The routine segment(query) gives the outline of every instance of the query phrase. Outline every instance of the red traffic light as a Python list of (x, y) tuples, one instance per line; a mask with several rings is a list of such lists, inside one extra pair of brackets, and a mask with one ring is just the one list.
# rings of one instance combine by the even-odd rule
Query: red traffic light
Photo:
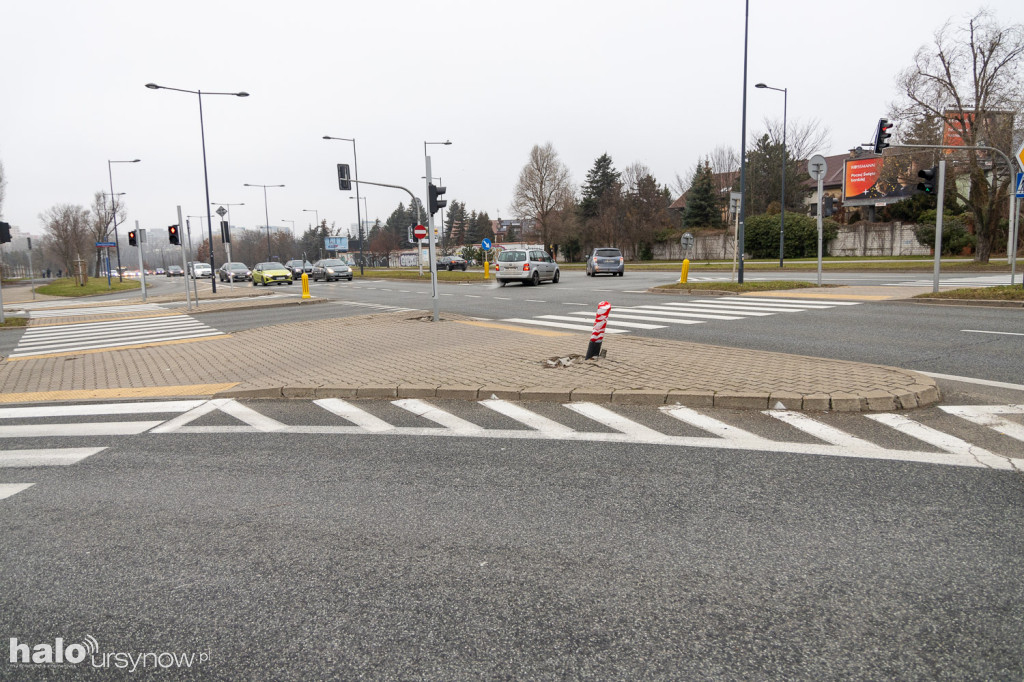
[(136, 232), (133, 230), (128, 232), (128, 238), (130, 246), (137, 246), (137, 237)]
[(179, 245), (180, 243), (177, 225), (172, 225), (168, 227), (169, 243), (173, 245)]

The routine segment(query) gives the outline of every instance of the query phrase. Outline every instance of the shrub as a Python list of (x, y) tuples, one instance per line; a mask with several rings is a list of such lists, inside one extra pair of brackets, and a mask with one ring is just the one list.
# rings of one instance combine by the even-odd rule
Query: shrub
[[(968, 232), (964, 218), (944, 211), (942, 237), (942, 255), (959, 255), (966, 246), (974, 247), (976, 243), (976, 237)], [(919, 217), (921, 224), (917, 225), (914, 230), (918, 242), (925, 246), (933, 247), (935, 242), (935, 224), (937, 216), (937, 211), (933, 209), (921, 213)]]
[[(745, 252), (750, 254), (752, 258), (770, 258), (779, 256), (779, 215), (762, 214), (745, 219)], [(789, 258), (811, 257), (817, 255), (817, 229), (816, 218), (798, 213), (787, 212), (785, 222), (784, 257)], [(827, 244), (838, 234), (838, 224), (832, 220), (826, 218), (823, 222), (823, 251), (827, 252)]]

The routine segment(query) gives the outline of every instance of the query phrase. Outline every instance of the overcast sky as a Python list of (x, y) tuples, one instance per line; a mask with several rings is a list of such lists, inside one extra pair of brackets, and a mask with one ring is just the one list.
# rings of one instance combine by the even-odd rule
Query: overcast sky
[[(322, 135), (356, 138), (360, 179), (406, 186), (424, 197), (424, 141), (452, 140), (452, 146), (429, 146), (434, 172), (448, 188), (447, 198), (507, 218), (512, 189), (533, 145), (551, 142), (579, 185), (596, 158), (607, 151), (618, 169), (639, 160), (665, 185), (719, 145), (741, 146), (744, 3), (640, 0), (571, 2), (560, 0), (475, 1), (277, 2), (42, 1), (5, 3), (0, 31), (4, 67), (0, 71), (0, 156), (8, 180), (4, 219), (25, 231), (42, 234), (39, 214), (59, 202), (90, 206), (95, 191), (109, 191), (108, 160), (142, 159), (139, 164), (113, 164), (114, 192), (125, 192), (129, 223), (160, 230), (177, 221), (175, 207), (180, 204), (185, 215), (206, 215), (198, 96), (143, 87), (148, 82), (189, 90), (248, 92), (250, 97), (203, 96), (210, 199), (246, 205), (232, 208), (232, 224), (250, 227), (265, 224), (264, 192), (242, 184), (286, 184), (268, 191), (270, 224), (304, 229), (318, 215), (346, 230), (356, 219), (355, 193), (338, 191), (334, 164), (352, 161), (352, 143), (322, 140)], [(753, 0), (750, 4), (748, 134), (763, 130), (765, 118), (782, 119), (783, 94), (752, 87), (759, 81), (788, 90), (789, 122), (819, 118), (832, 132), (825, 155), (842, 153), (872, 137), (875, 123), (896, 96), (894, 77), (949, 17), (959, 22), (982, 6), (957, 1), (850, 3), (803, 0)], [(406, 194), (369, 186), (364, 189), (370, 216), (385, 219)], [(1024, 21), (1024, 2), (997, 0), (986, 4), (1004, 24)]]

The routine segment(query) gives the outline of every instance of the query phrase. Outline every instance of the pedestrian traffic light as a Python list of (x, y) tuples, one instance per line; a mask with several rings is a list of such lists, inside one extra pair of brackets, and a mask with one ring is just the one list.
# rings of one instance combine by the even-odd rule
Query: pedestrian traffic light
[(446, 187), (442, 186), (437, 186), (432, 183), (429, 186), (429, 202), (430, 214), (433, 215), (441, 208), (445, 207), (448, 201), (440, 198), (446, 191)]
[(128, 240), (130, 246), (137, 246), (137, 236), (135, 230), (128, 231)]
[(826, 195), (822, 200), (822, 217), (829, 217), (835, 213), (835, 201), (834, 197)]
[(12, 241), (11, 228), (10, 224), (6, 222), (0, 222), (0, 244), (4, 243), (8, 243)]
[(891, 137), (891, 133), (887, 132), (894, 126), (885, 119), (883, 118), (878, 121), (874, 143), (874, 152), (877, 154), (881, 154), (883, 149), (890, 146), (886, 140)]
[(169, 243), (173, 245), (180, 245), (180, 242), (178, 230), (178, 225), (172, 225), (168, 227)]
[(917, 184), (917, 189), (927, 194), (935, 194), (938, 171), (938, 167), (936, 166), (931, 168), (919, 170), (918, 175), (923, 181)]
[(339, 187), (340, 190), (351, 190), (350, 170), (348, 164), (337, 164)]

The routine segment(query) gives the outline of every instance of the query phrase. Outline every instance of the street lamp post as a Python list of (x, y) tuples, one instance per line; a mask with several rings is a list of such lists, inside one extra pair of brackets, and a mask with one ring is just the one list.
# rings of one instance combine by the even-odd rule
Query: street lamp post
[(316, 216), (316, 223), (318, 229), (320, 225), (319, 213), (318, 215), (318, 209), (302, 209), (303, 212), (314, 212)]
[[(205, 134), (202, 110), (202, 95), (227, 95), (241, 97), (248, 97), (249, 93), (243, 91), (237, 92), (206, 92), (162, 86), (152, 83), (147, 83), (145, 87), (152, 89), (164, 89), (197, 95), (199, 103), (204, 174), (204, 182), (206, 194), (207, 216), (209, 235), (211, 272), (216, 272), (214, 256), (212, 228), (212, 212), (210, 208), (208, 175), (205, 146)], [(216, 278), (211, 277), (212, 293), (216, 294)]]
[(749, 21), (749, 0), (745, 0), (744, 22), (744, 55), (743, 59), (742, 100), (741, 144), (740, 157), (740, 202), (737, 229), (737, 258), (738, 262), (737, 277), (737, 284), (743, 284), (744, 276), (744, 265), (743, 252), (745, 247), (746, 163), (746, 131), (748, 50)]
[(296, 221), (292, 220), (284, 219), (280, 219), (282, 222), (291, 223), (291, 230), (293, 238), (295, 237), (295, 225)]
[[(97, 247), (97, 276), (99, 276), (99, 267), (105, 263), (109, 290), (111, 287), (111, 278), (109, 252), (105, 247)], [(115, 195), (103, 192), (103, 197), (110, 196), (112, 201), (112, 205), (115, 210), (114, 214), (116, 217), (116, 206), (114, 196), (122, 196), (126, 194), (122, 192)], [(109, 234), (109, 227), (104, 234), (104, 240), (106, 240)]]
[(781, 183), (781, 197), (780, 212), (781, 212), (780, 227), (779, 267), (782, 268), (784, 263), (784, 225), (786, 194), (785, 189), (787, 162), (787, 148), (786, 144), (787, 124), (787, 110), (788, 90), (785, 88), (778, 88), (766, 85), (765, 83), (757, 83), (755, 87), (761, 89), (768, 89), (783, 92), (784, 96), (783, 142), (782, 176)]
[(264, 192), (265, 206), (265, 215), (267, 236), (268, 252), (268, 261), (272, 261), (271, 252), (271, 246), (269, 224), (269, 214), (267, 200), (267, 188), (282, 188), (286, 186), (282, 184), (276, 185), (268, 185), (244, 183), (244, 186), (249, 187), (262, 187)]
[(110, 192), (112, 204), (112, 220), (115, 237), (116, 250), (119, 274), (119, 282), (123, 282), (123, 277), (120, 258), (119, 243), (117, 232), (117, 223), (115, 194), (113, 188), (111, 167), (113, 163), (138, 163), (141, 159), (134, 159), (132, 160), (108, 160), (108, 175), (110, 183)]
[(329, 140), (348, 141), (352, 142), (353, 151), (354, 178), (356, 186), (357, 210), (357, 219), (359, 226), (360, 248), (360, 275), (364, 275), (363, 256), (363, 246), (362, 223), (359, 198), (360, 192), (356, 146), (356, 142), (355, 138), (350, 138), (334, 137), (325, 135), (322, 139)]

